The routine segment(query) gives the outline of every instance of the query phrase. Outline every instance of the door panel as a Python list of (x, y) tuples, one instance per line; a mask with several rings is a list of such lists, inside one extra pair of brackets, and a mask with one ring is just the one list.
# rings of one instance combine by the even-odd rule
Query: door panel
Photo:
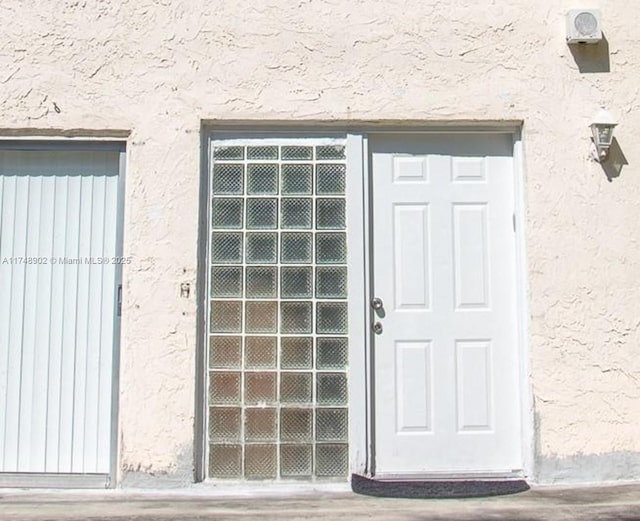
[(114, 326), (116, 320), (117, 250), (117, 209), (120, 153), (115, 151), (47, 151), (3, 150), (0, 154), (0, 365), (0, 473), (109, 474), (111, 461), (111, 445)]
[(398, 135), (378, 135), (370, 138), (373, 212), (373, 294), (383, 300), (383, 310), (374, 310), (371, 317), (382, 325), (382, 333), (374, 335), (376, 474), (483, 473), (509, 473), (522, 468), (519, 393), (519, 350), (517, 338), (515, 254), (512, 137), (508, 134)]

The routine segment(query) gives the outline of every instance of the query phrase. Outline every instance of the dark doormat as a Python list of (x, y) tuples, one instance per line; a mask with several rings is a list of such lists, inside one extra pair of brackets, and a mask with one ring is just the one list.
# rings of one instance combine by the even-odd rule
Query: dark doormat
[(459, 498), (482, 497), (513, 494), (526, 491), (530, 488), (524, 480), (430, 480), (423, 481), (379, 480), (369, 478), (359, 475), (353, 474), (351, 480), (352, 490), (357, 493), (370, 496), (394, 498)]

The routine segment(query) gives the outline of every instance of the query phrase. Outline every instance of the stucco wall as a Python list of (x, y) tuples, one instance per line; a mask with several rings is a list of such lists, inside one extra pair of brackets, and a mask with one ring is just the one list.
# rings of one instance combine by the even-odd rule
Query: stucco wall
[[(0, 4), (0, 130), (21, 135), (78, 130), (82, 133), (121, 130), (129, 132), (125, 250), (135, 261), (126, 268), (121, 370), (120, 459), (124, 483), (142, 483), (146, 476), (164, 477), (149, 483), (180, 483), (192, 480), (196, 311), (195, 298), (179, 298), (179, 283), (196, 281), (201, 121), (205, 120), (422, 120), (427, 121), (520, 120), (524, 122), (530, 366), (537, 432), (535, 443), (537, 480), (640, 479), (640, 327), (638, 280), (640, 269), (640, 143), (638, 67), (640, 44), (636, 28), (640, 10), (637, 0), (484, 0), (350, 0), (264, 0), (242, 3), (219, 0), (127, 0), (32, 2), (4, 0)], [(589, 120), (601, 104), (617, 113), (619, 146), (628, 164), (610, 181), (601, 166), (588, 160)], [(564, 12), (573, 7), (601, 7), (608, 44), (572, 52), (564, 41)]]

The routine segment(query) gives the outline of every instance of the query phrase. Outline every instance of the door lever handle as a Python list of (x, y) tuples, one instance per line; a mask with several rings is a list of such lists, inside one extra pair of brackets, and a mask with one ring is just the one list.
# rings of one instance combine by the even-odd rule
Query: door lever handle
[(379, 310), (383, 308), (383, 303), (382, 299), (378, 297), (374, 297), (371, 301), (371, 307), (375, 310)]

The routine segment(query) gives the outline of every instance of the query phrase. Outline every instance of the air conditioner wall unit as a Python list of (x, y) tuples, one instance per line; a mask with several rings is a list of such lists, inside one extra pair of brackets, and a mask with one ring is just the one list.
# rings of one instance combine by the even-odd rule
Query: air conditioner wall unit
[(602, 31), (601, 12), (596, 9), (574, 9), (567, 12), (567, 44), (595, 44), (603, 40)]

